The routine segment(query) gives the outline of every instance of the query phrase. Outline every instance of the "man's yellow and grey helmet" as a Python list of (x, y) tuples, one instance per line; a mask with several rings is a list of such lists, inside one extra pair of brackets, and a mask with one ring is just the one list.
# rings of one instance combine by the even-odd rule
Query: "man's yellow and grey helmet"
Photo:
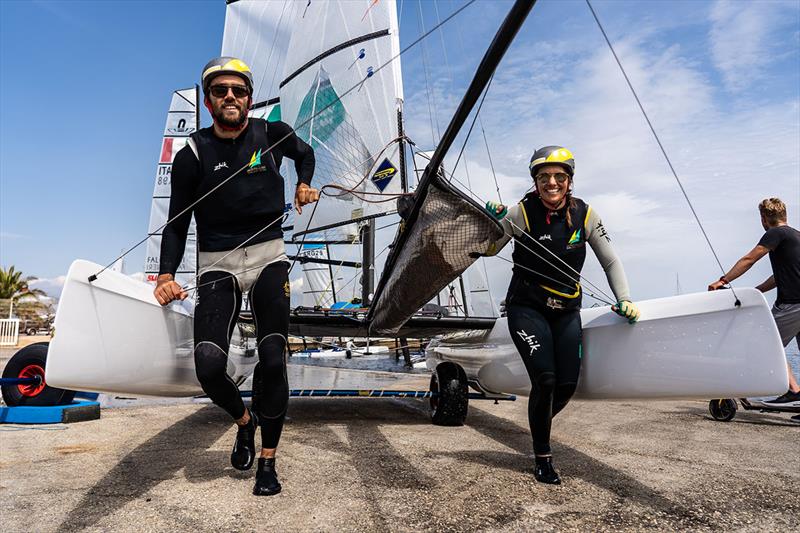
[(531, 159), (529, 167), (531, 176), (535, 177), (539, 167), (546, 165), (556, 164), (565, 168), (570, 176), (574, 175), (575, 167), (575, 163), (573, 155), (569, 149), (559, 146), (547, 146), (536, 150)]
[(203, 69), (201, 76), (202, 85), (204, 92), (207, 92), (211, 81), (216, 77), (223, 74), (231, 74), (240, 76), (246, 83), (252, 94), (253, 86), (253, 77), (248, 65), (238, 58), (224, 56), (210, 60)]

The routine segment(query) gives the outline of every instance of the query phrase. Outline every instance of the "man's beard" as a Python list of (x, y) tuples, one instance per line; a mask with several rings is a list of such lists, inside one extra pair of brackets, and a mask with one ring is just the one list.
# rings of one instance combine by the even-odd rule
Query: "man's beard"
[(212, 114), (215, 122), (222, 127), (226, 129), (238, 130), (242, 128), (247, 119), (247, 114), (241, 106), (234, 104), (237, 108), (239, 112), (239, 117), (236, 119), (230, 119), (225, 117), (223, 108), (226, 104), (223, 102), (218, 109), (215, 109)]

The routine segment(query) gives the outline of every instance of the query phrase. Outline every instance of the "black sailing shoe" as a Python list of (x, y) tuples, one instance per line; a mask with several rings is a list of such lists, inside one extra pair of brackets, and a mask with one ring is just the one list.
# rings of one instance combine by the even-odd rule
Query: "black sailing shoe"
[(256, 481), (253, 490), (253, 494), (257, 496), (268, 496), (278, 494), (281, 490), (281, 485), (278, 480), (275, 468), (275, 458), (262, 458), (258, 458), (258, 465), (256, 475)]
[(258, 425), (258, 421), (257, 417), (253, 411), (249, 409), (250, 415), (250, 419), (249, 423), (243, 426), (238, 426), (237, 434), (233, 449), (231, 453), (231, 463), (233, 467), (239, 470), (248, 470), (252, 467), (255, 456), (255, 435)]
[(544, 483), (557, 485), (561, 483), (561, 480), (558, 474), (555, 470), (552, 464), (552, 457), (548, 456), (546, 457), (535, 457), (535, 463), (534, 476), (537, 481)]

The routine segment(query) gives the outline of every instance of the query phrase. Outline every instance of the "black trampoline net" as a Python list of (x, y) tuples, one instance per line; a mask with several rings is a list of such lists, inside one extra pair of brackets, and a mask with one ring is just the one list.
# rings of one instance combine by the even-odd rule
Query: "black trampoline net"
[(438, 177), (430, 181), (424, 200), (416, 212), (412, 212), (384, 270), (376, 300), (371, 304), (371, 326), (370, 331), (372, 335), (393, 336), (411, 316), (461, 274), (480, 257), (487, 254), (504, 233), (501, 225), (480, 206), (460, 191)]

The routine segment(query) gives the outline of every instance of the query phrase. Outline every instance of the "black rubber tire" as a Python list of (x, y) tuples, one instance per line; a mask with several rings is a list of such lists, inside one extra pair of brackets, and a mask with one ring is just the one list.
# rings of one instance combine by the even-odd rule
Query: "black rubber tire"
[(431, 392), (435, 394), (430, 398), (431, 416), (433, 424), (444, 426), (460, 426), (464, 424), (468, 411), (468, 387), (466, 375), (462, 367), (452, 362), (443, 362), (437, 366), (431, 377), (430, 388)]
[(731, 420), (735, 417), (737, 410), (737, 403), (735, 399), (716, 399), (709, 402), (709, 411), (711, 415), (715, 420), (720, 421), (727, 422)]
[[(8, 406), (46, 406), (61, 405), (71, 403), (75, 395), (75, 391), (68, 390), (51, 387), (45, 384), (44, 388), (34, 396), (24, 396), (17, 385), (1, 385), (3, 399)], [(5, 367), (2, 374), (2, 378), (17, 378), (22, 370), (31, 365), (37, 365), (45, 369), (49, 342), (38, 342), (25, 347), (16, 352), (8, 362)]]
[(25, 332), (27, 336), (32, 336), (36, 335), (37, 331), (35, 328), (30, 328)]

